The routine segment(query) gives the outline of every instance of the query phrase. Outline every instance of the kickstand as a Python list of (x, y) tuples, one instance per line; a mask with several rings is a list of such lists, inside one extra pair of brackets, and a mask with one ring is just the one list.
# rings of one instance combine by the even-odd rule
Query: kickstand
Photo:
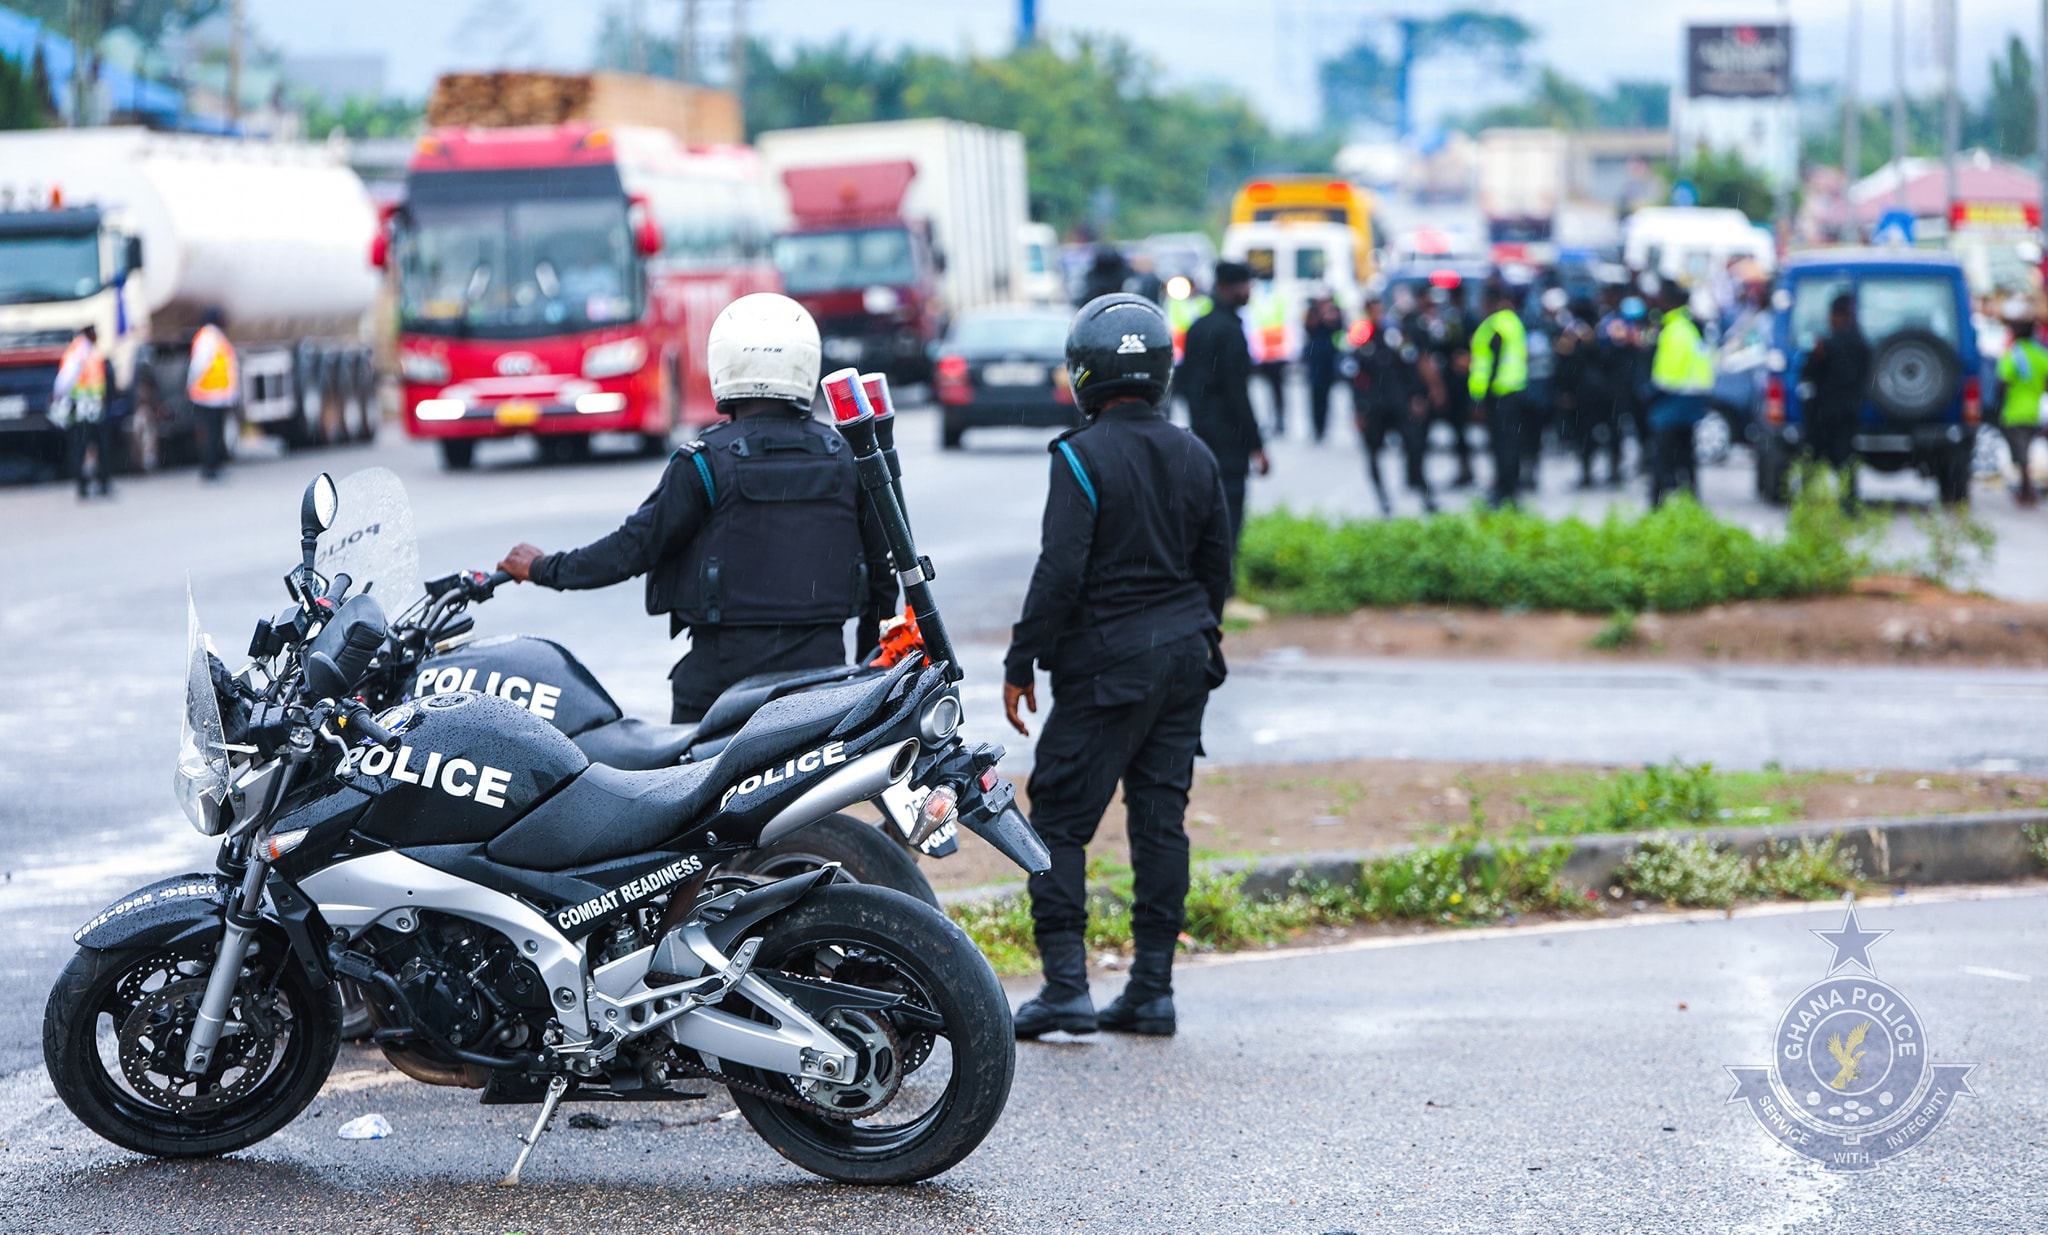
[(529, 1133), (518, 1138), (523, 1146), (512, 1169), (499, 1183), (499, 1187), (514, 1187), (519, 1184), (521, 1171), (547, 1128), (559, 1103), (565, 1094), (569, 1083), (566, 1076), (557, 1073), (551, 1079), (538, 1116)]

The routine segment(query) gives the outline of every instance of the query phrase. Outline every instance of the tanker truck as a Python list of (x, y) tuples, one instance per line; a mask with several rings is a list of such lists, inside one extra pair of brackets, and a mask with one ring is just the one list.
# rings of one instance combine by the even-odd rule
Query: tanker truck
[(59, 357), (76, 331), (91, 323), (109, 356), (110, 409), (124, 416), (128, 465), (139, 470), (193, 457), (198, 447), (195, 415), (184, 391), (190, 343), (207, 309), (218, 309), (241, 362), (242, 404), (227, 426), (230, 451), (248, 428), (275, 436), (293, 448), (371, 438), (378, 424), (373, 353), (363, 325), (379, 286), (369, 258), (378, 214), (362, 184), (336, 151), (320, 145), (262, 142), (112, 128), (0, 134), (0, 452), (62, 454), (47, 414)]

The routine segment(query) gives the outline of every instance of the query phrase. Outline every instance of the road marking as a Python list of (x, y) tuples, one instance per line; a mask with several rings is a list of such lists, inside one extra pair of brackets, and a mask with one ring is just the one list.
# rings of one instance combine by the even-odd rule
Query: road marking
[[(1841, 900), (1771, 903), (1741, 907), (1731, 911), (1713, 909), (1633, 915), (1627, 917), (1429, 930), (1421, 933), (1363, 938), (1329, 945), (1192, 956), (1176, 962), (1193, 968), (1255, 963), (1473, 940), (1560, 934), (1663, 925), (1841, 911)], [(1987, 885), (1910, 891), (1905, 894), (1864, 898), (1864, 905), (1911, 906), (2048, 896), (2048, 888), (2038, 883), (2017, 886)]]
[(1995, 968), (1975, 966), (1962, 966), (1962, 972), (1975, 976), (2025, 983), (2032, 980), (2029, 975)]

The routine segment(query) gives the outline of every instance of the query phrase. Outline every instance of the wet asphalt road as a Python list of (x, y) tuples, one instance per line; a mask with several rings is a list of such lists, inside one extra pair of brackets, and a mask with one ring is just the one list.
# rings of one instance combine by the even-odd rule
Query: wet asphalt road
[[(390, 437), (375, 448), (245, 464), (224, 487), (203, 488), (186, 472), (128, 484), (114, 503), (79, 506), (57, 488), (0, 489), (0, 926), (0, 1186), (2, 1230), (1037, 1230), (1069, 1223), (1110, 1230), (1731, 1229), (1778, 1214), (1940, 1215), (1945, 1205), (2003, 1221), (2036, 1211), (2043, 1078), (2026, 1051), (2040, 1018), (2042, 898), (1914, 909), (1944, 948), (1925, 968), (1929, 1018), (1940, 1008), (1974, 1055), (2012, 1071), (2010, 1094), (1963, 1108), (1935, 1152), (1873, 1180), (1824, 1188), (1719, 1105), (1719, 1064), (1755, 1058), (1781, 1002), (1815, 975), (1800, 931), (1775, 944), (1750, 939), (1763, 920), (1727, 924), (1726, 944), (1695, 956), (1699, 926), (1448, 943), (1198, 970), (1185, 981), (1185, 1034), (1173, 1044), (1113, 1041), (1024, 1051), (1010, 1115), (986, 1148), (941, 1182), (906, 1192), (858, 1193), (803, 1180), (736, 1123), (683, 1107), (603, 1132), (559, 1131), (517, 1198), (483, 1187), (507, 1165), (516, 1111), (477, 1109), (468, 1093), (386, 1085), (372, 1059), (344, 1059), (344, 1091), (271, 1143), (233, 1161), (192, 1166), (151, 1165), (113, 1152), (40, 1098), (40, 1006), (79, 922), (130, 887), (210, 860), (169, 797), (187, 578), (219, 646), (233, 653), (254, 617), (280, 608), (300, 488), (315, 467), (393, 466), (412, 489), (428, 572), (491, 563), (516, 538), (558, 548), (606, 531), (649, 487), (659, 465), (625, 460), (543, 469), (509, 446), (473, 476), (442, 476), (427, 450)], [(1210, 751), (1221, 760), (1424, 754), (1485, 758), (1698, 759), (1914, 767), (2024, 766), (2044, 684), (2025, 675), (1613, 672), (1565, 683), (1539, 668), (1320, 664), (1282, 659), (1241, 666), (1212, 709)], [(918, 415), (905, 425), (911, 505), (951, 623), (975, 645), (969, 723), (994, 737), (995, 656), (1028, 574), (1046, 466), (1042, 434), (996, 434), (942, 459)], [(578, 596), (514, 589), (480, 614), (485, 630), (546, 632), (576, 650), (633, 714), (663, 714), (671, 647), (628, 587)], [(1363, 493), (1349, 448), (1288, 445), (1259, 500), (1358, 509)], [(1727, 1019), (1631, 1020), (1674, 1002), (1643, 993), (1725, 987), (1725, 962), (1768, 1009), (1724, 1007)], [(391, 1114), (400, 1137), (350, 1146), (332, 1138), (336, 1121), (372, 1108)], [(1680, 1133), (1645, 1136), (1644, 1102), (1685, 1110)], [(1958, 977), (1958, 958), (2033, 976), (2034, 984)]]

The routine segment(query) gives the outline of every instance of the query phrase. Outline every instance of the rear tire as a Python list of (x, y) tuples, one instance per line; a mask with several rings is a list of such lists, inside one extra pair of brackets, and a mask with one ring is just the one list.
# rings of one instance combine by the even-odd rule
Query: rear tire
[[(869, 1115), (854, 1119), (833, 1118), (736, 1090), (731, 1095), (742, 1114), (772, 1148), (807, 1171), (838, 1182), (868, 1185), (908, 1184), (935, 1176), (960, 1162), (984, 1140), (1004, 1111), (1015, 1068), (1014, 1032), (1007, 998), (985, 959), (960, 928), (935, 910), (884, 888), (839, 885), (819, 889), (770, 924), (762, 939), (754, 970), (776, 969), (808, 976), (842, 975), (838, 980), (896, 990), (939, 1015), (944, 1026), (930, 1032), (927, 1055), (900, 1063), (908, 1073), (894, 1101)], [(795, 1093), (789, 1078), (729, 1064), (743, 1078)]]
[(941, 447), (945, 450), (959, 450), (963, 446), (966, 427), (963, 419), (953, 412), (947, 411), (942, 414)]
[(774, 844), (745, 855), (728, 865), (728, 869), (767, 878), (788, 878), (836, 861), (858, 884), (890, 888), (937, 909), (941, 905), (914, 856), (877, 826), (841, 813), (827, 816)]
[(1758, 446), (1756, 453), (1756, 486), (1758, 496), (1769, 505), (1784, 506), (1790, 499), (1789, 475), (1790, 469), (1789, 453), (1784, 443), (1773, 437), (1766, 437)]
[(1969, 502), (1975, 462), (1975, 438), (1969, 442), (1952, 447), (1935, 461), (1934, 467), (1940, 501), (1945, 505), (1963, 505)]
[(474, 466), (475, 443), (471, 439), (445, 439), (440, 442), (440, 452), (444, 469), (448, 471), (468, 471)]
[[(108, 1141), (135, 1152), (158, 1157), (205, 1157), (231, 1152), (262, 1141), (295, 1119), (316, 1096), (338, 1056), (340, 1008), (336, 985), (316, 991), (280, 933), (264, 931), (237, 1000), (273, 981), (284, 1006), (257, 1004), (282, 1021), (284, 1042), (252, 1088), (208, 1110), (180, 1113), (142, 1096), (123, 1075), (122, 1063), (107, 1059), (136, 1005), (165, 987), (137, 983), (136, 976), (165, 969), (171, 954), (160, 948), (80, 949), (62, 972), (46, 1006), (43, 1039), (46, 1067), (61, 1100), (87, 1127)], [(194, 950), (175, 972), (187, 978), (204, 976), (204, 950)], [(183, 1037), (173, 1029), (162, 1040), (174, 1057), (182, 1053)], [(234, 1067), (216, 1064), (215, 1082)]]

